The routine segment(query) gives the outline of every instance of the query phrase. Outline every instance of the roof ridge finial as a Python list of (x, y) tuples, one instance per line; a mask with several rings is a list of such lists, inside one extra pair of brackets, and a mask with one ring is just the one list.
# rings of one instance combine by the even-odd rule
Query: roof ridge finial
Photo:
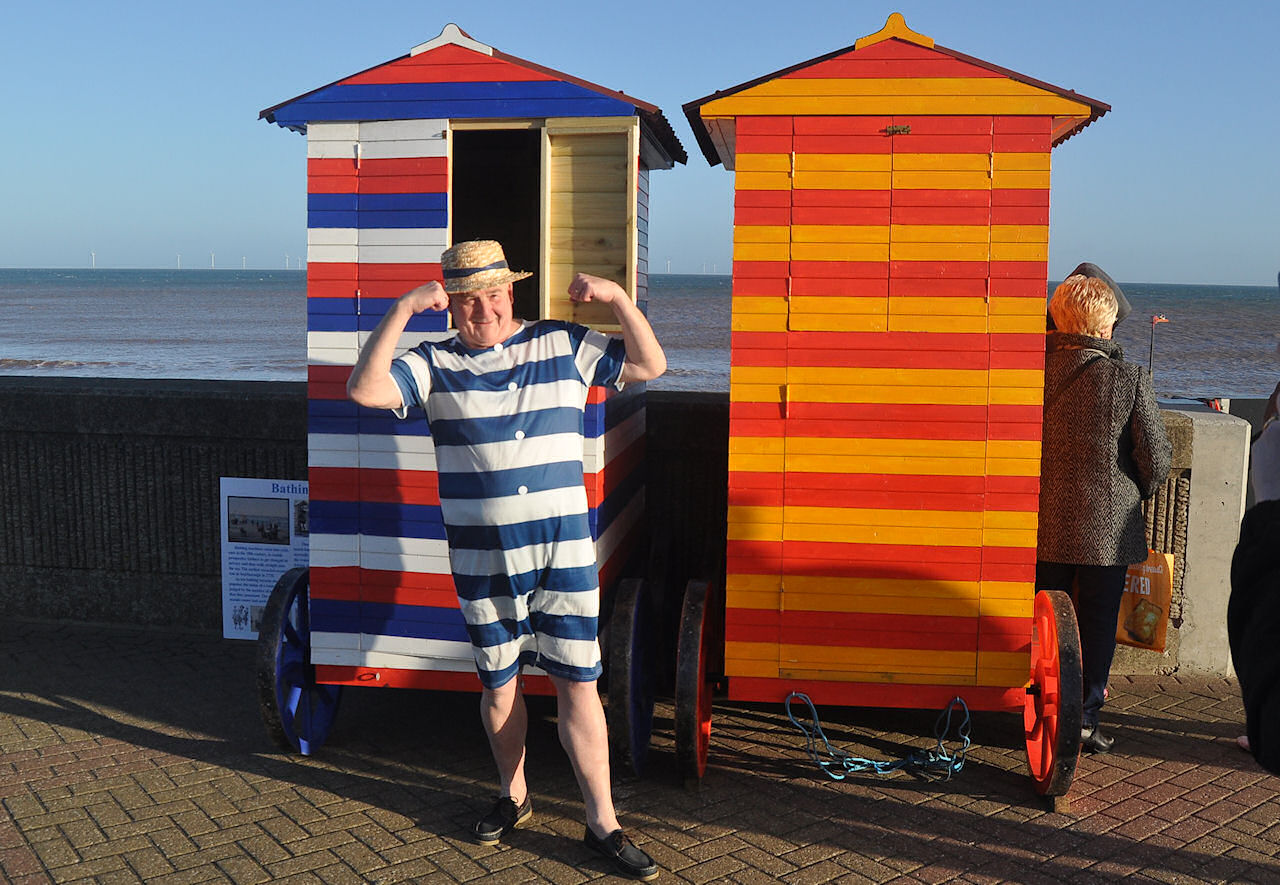
[(447, 23), (438, 36), (411, 49), (409, 54), (413, 56), (444, 45), (455, 45), (475, 51), (485, 55), (492, 56), (494, 51), (492, 47), (482, 43), (471, 37), (454, 23)]
[(906, 25), (904, 16), (898, 12), (893, 12), (888, 17), (884, 26), (879, 32), (859, 38), (855, 43), (854, 47), (855, 51), (891, 38), (896, 38), (928, 48), (934, 48), (934, 38), (913, 31)]

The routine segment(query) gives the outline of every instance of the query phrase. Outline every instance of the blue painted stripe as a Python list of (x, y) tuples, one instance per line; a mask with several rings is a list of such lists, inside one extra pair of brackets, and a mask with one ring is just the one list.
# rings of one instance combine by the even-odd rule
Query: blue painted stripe
[(519, 468), (489, 471), (485, 473), (455, 473), (440, 471), (438, 475), (440, 498), (445, 499), (476, 499), (504, 497), (514, 494), (519, 487), (524, 486), (528, 493), (579, 486), (583, 484), (582, 464), (577, 460)]
[[(356, 299), (354, 295), (349, 298), (323, 298), (311, 297), (307, 299), (307, 312), (309, 317), (335, 315), (355, 315), (358, 309)], [(352, 283), (353, 292), (356, 287), (356, 283)]]
[(428, 421), (420, 412), (410, 411), (409, 416), (403, 420), (397, 418), (389, 411), (374, 412), (370, 410), (370, 414), (360, 414), (358, 421), (358, 432), (370, 435), (431, 437)]
[(466, 642), (470, 640), (461, 613), (456, 609), (439, 607), (380, 604), (342, 600), (312, 599), (310, 604), (311, 626), (314, 631), (379, 635)]
[(590, 539), (590, 528), (586, 513), (569, 516), (554, 517), (524, 522), (498, 525), (477, 525), (447, 526), (447, 532), (450, 548), (460, 550), (510, 550), (536, 545), (553, 545), (559, 542)]
[(459, 83), (351, 84), (334, 84), (307, 95), (274, 110), (275, 123), (282, 125), (303, 125), (312, 121), (350, 121), (396, 119), (457, 119), (461, 118), (594, 116), (630, 116), (636, 113), (635, 105), (573, 84), (557, 81), (496, 81)]
[(358, 415), (360, 407), (350, 400), (336, 400), (312, 399), (307, 402), (307, 412), (310, 417), (354, 417)]
[(309, 211), (348, 211), (371, 212), (402, 211), (447, 211), (447, 194), (429, 191), (428, 193), (355, 194), (347, 193), (332, 194), (328, 193), (316, 193), (308, 194), (307, 207)]
[[(447, 309), (439, 311), (425, 311), (410, 318), (405, 331), (428, 332), (447, 331), (449, 322)], [(376, 314), (362, 313), (358, 318), (358, 327), (360, 331), (372, 331), (382, 319), (383, 313)]]
[(511, 441), (516, 430), (522, 431), (526, 438), (560, 434), (577, 434), (580, 428), (581, 414), (575, 407), (557, 407), (521, 413), (518, 418), (509, 415), (456, 419), (437, 419), (433, 424), (434, 435), (439, 446), (466, 446)]

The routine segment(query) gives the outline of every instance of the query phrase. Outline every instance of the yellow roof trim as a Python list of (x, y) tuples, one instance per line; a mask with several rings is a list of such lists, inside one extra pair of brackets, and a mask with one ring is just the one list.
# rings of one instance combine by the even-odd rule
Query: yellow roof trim
[(855, 51), (874, 44), (893, 38), (899, 39), (932, 49), (934, 45), (933, 38), (913, 31), (906, 25), (904, 17), (901, 13), (895, 12), (890, 14), (884, 26), (879, 32), (859, 38), (855, 43), (854, 47)]

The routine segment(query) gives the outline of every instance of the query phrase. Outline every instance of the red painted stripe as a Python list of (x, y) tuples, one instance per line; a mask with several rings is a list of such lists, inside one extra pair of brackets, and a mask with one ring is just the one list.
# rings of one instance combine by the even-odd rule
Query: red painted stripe
[(876, 136), (886, 143), (891, 140), (884, 132), (885, 128), (893, 123), (893, 118), (885, 115), (875, 116), (809, 116), (802, 115), (794, 117), (794, 130), (797, 136), (807, 135)]
[(800, 189), (791, 192), (793, 205), (799, 207), (887, 208), (897, 203), (897, 196), (901, 191), (894, 192), (887, 189)]
[(993, 279), (1000, 278), (1019, 278), (1045, 281), (1047, 289), (1047, 261), (991, 261), (990, 266), (990, 272)]
[(990, 202), (993, 207), (1030, 206), (1049, 208), (1049, 192), (1044, 189), (995, 188), (991, 190)]
[(793, 117), (781, 116), (741, 116), (736, 118), (735, 125), (736, 136), (749, 135), (768, 135), (791, 134)]
[(847, 277), (870, 278), (888, 278), (889, 268), (886, 262), (862, 261), (791, 261), (790, 268), (792, 277), (842, 278)]
[(312, 400), (338, 401), (347, 399), (346, 383), (335, 383), (308, 381), (307, 386), (307, 398)]
[(759, 208), (772, 207), (789, 207), (791, 203), (791, 192), (782, 190), (735, 190), (734, 207), (755, 207)]
[(748, 207), (740, 206), (735, 209), (734, 216), (734, 225), (739, 226), (763, 225), (780, 226), (788, 226), (791, 222), (791, 210), (786, 207)]
[(357, 74), (340, 81), (342, 85), (453, 82), (473, 82), (480, 83), (498, 81), (520, 82), (535, 81), (552, 81), (558, 79), (548, 73), (518, 65), (510, 61), (495, 58), (455, 45), (444, 45), (413, 56), (405, 56)]
[(890, 292), (889, 280), (882, 278), (840, 277), (828, 278), (800, 277), (793, 280), (791, 290), (792, 296), (819, 297), (859, 297), (886, 298)]
[(1051, 135), (1053, 127), (1053, 118), (1048, 116), (1028, 116), (998, 115), (993, 118), (993, 127), (996, 134), (1036, 134)]
[(734, 261), (732, 271), (734, 279), (753, 277), (778, 278), (785, 278), (788, 274), (788, 262), (782, 261)]
[(750, 154), (786, 154), (792, 150), (792, 136), (788, 133), (775, 133), (771, 134), (753, 133), (744, 133), (740, 130), (736, 133), (735, 142), (736, 157), (740, 157)]
[[(347, 667), (320, 665), (316, 667), (316, 681), (321, 684), (383, 687), (409, 689), (472, 692), (479, 693), (482, 687), (475, 672), (439, 671), (386, 668)], [(554, 695), (555, 691), (549, 677), (534, 675), (521, 676), (522, 692), (531, 695)]]
[(986, 207), (990, 205), (992, 191), (984, 189), (895, 189), (893, 193), (893, 205), (895, 209), (901, 207)]
[(993, 225), (1002, 225), (1049, 226), (1049, 211), (1047, 206), (992, 206), (990, 222)]
[(886, 122), (879, 126), (879, 131), (874, 133), (845, 135), (820, 133), (796, 134), (793, 141), (795, 151), (799, 154), (869, 154), (886, 155), (892, 152), (892, 140), (883, 132), (890, 123)]
[(984, 279), (993, 263), (981, 261), (889, 261), (890, 275), (896, 277), (928, 277), (973, 278)]
[(943, 205), (917, 206), (895, 205), (892, 210), (891, 223), (902, 225), (956, 225), (987, 226), (993, 223), (990, 210), (986, 205)]
[[(792, 210), (793, 223), (799, 225), (864, 225), (887, 226), (891, 220), (891, 211), (889, 207), (829, 206), (798, 206)], [(888, 230), (885, 230), (885, 242), (888, 242)]]
[[(1023, 710), (1026, 694), (1022, 684), (1006, 688), (973, 686), (893, 684), (787, 679), (735, 676), (729, 680), (729, 700), (782, 704), (792, 691), (806, 694), (816, 706), (830, 705), (937, 710), (944, 709), (958, 694), (970, 710), (1017, 712)], [(794, 712), (803, 717), (808, 711), (801, 705)]]

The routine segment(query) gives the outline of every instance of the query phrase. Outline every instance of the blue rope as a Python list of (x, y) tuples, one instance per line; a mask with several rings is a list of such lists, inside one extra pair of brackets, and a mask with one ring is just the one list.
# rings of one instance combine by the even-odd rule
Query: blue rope
[[(798, 692), (792, 692), (786, 697), (785, 708), (790, 721), (806, 736), (806, 750), (816, 765), (834, 780), (843, 780), (848, 773), (869, 772), (876, 774), (889, 774), (901, 770), (906, 770), (944, 781), (962, 769), (967, 751), (971, 743), (970, 734), (971, 722), (967, 706), (960, 696), (953, 698), (939, 716), (935, 727), (936, 749), (913, 751), (902, 759), (878, 761), (856, 756), (832, 747), (821, 727), (816, 709), (808, 696)], [(963, 710), (963, 719), (957, 729), (961, 747), (954, 754), (946, 749), (943, 741), (950, 731), (952, 714), (957, 705)], [(799, 722), (791, 711), (792, 698), (800, 699), (808, 706), (812, 721), (811, 727)], [(820, 738), (822, 747), (817, 746)]]

